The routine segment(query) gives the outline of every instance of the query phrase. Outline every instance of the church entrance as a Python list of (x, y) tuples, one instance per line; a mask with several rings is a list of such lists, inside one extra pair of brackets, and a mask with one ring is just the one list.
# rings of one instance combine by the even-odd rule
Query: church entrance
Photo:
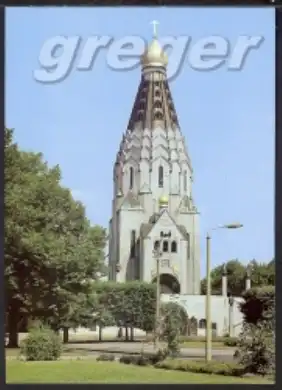
[[(167, 274), (161, 274), (160, 277), (160, 290), (161, 294), (180, 294), (180, 285), (178, 281), (173, 275)], [(154, 283), (156, 283), (156, 278), (155, 278), (151, 281)]]

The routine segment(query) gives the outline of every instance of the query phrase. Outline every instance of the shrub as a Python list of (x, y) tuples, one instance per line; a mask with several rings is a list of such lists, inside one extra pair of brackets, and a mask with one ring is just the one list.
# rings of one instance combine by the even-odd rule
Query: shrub
[(238, 338), (234, 337), (226, 337), (223, 342), (225, 343), (223, 344), (230, 347), (234, 347), (237, 346), (238, 342)]
[(164, 360), (165, 360), (168, 355), (168, 353), (167, 349), (161, 349), (156, 352), (158, 353), (154, 353), (146, 355), (146, 357), (149, 361), (151, 365), (155, 365), (155, 364)]
[(215, 361), (208, 362), (208, 363), (200, 361), (192, 361), (182, 360), (168, 359), (164, 361), (157, 363), (154, 367), (169, 370), (187, 371), (188, 372), (201, 373), (222, 375), (229, 376), (242, 376), (244, 373), (244, 367), (233, 363), (227, 363)]
[(54, 332), (48, 328), (41, 326), (37, 328), (32, 329), (26, 339), (22, 342), (21, 347), (21, 354), (29, 361), (49, 361), (56, 360), (60, 357), (62, 350), (62, 342), (59, 336)]
[[(186, 336), (180, 335), (178, 338), (180, 343), (189, 342), (205, 342), (206, 340), (205, 336)], [(224, 342), (228, 336), (213, 336), (212, 339), (215, 342)], [(146, 337), (146, 342), (150, 342), (154, 340), (154, 335), (150, 334), (147, 334)]]
[(275, 373), (275, 289), (271, 286), (251, 289), (243, 294), (244, 300), (241, 305), (241, 311), (244, 316), (244, 320), (243, 329), (238, 342), (238, 349), (236, 352), (240, 363), (244, 365), (246, 369), (246, 372), (264, 375), (273, 374)]
[(141, 354), (139, 355), (124, 355), (120, 357), (120, 363), (127, 364), (139, 365), (140, 366), (145, 366), (150, 364), (150, 360), (149, 359), (146, 355)]
[(112, 354), (102, 354), (98, 356), (96, 360), (99, 361), (115, 361), (115, 356)]
[(269, 324), (265, 324), (265, 320), (256, 325), (252, 324), (245, 324), (243, 330), (238, 346), (238, 350), (236, 352), (238, 361), (245, 366), (246, 372), (263, 375), (275, 374), (275, 345), (274, 330), (271, 331), (268, 327)]
[(179, 355), (180, 349), (180, 338), (181, 330), (184, 326), (183, 319), (183, 308), (179, 305), (173, 302), (164, 304), (161, 308), (161, 322), (160, 320), (161, 326), (160, 333), (161, 339), (167, 343), (167, 350), (169, 355), (175, 357)]
[(120, 363), (127, 364), (132, 364), (133, 361), (135, 357), (135, 355), (122, 355), (119, 360)]
[(154, 365), (159, 362), (163, 361), (166, 357), (167, 356), (166, 351), (162, 350), (160, 350), (156, 353), (149, 354), (145, 354), (141, 353), (140, 355), (124, 355), (119, 358), (120, 363), (137, 365), (141, 366)]
[(260, 321), (272, 319), (270, 318), (274, 316), (275, 306), (275, 286), (266, 286), (264, 287), (259, 287), (248, 290), (243, 294), (244, 301), (241, 303), (240, 308), (241, 311), (244, 316), (244, 319), (246, 323), (256, 324)]

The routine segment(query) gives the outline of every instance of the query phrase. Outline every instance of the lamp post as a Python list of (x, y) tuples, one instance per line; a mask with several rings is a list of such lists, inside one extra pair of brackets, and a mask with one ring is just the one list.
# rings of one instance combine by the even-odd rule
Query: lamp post
[(153, 253), (155, 258), (156, 258), (156, 303), (155, 324), (155, 336), (154, 341), (155, 349), (158, 349), (159, 345), (159, 330), (160, 310), (160, 267), (161, 249), (162, 239), (158, 242), (158, 246), (154, 249)]
[[(211, 309), (211, 269), (210, 250), (210, 246), (211, 236), (207, 232), (206, 239), (206, 280), (207, 284), (206, 293), (206, 336), (205, 353), (205, 357), (206, 361), (210, 361), (212, 357), (212, 332)], [(238, 223), (231, 224), (223, 225), (210, 230), (227, 229), (237, 229), (243, 227), (243, 225)]]
[(234, 298), (230, 292), (228, 295), (229, 311), (229, 337), (233, 337), (233, 312)]

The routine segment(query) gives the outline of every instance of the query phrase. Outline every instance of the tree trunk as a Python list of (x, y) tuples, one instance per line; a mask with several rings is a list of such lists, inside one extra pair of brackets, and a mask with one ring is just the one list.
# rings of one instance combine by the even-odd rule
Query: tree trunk
[(18, 312), (16, 308), (10, 308), (10, 311), (8, 315), (8, 330), (9, 336), (7, 348), (18, 348), (19, 344), (18, 335)]
[(65, 327), (63, 329), (63, 343), (68, 343), (69, 341), (69, 328)]
[(118, 330), (117, 338), (120, 339), (122, 339), (123, 335), (123, 329), (121, 326)]
[(132, 327), (130, 327), (130, 341), (134, 341), (134, 328)]
[(102, 327), (103, 326), (99, 325), (99, 340), (101, 343), (102, 339)]
[(126, 325), (125, 330), (125, 341), (129, 341), (128, 327)]

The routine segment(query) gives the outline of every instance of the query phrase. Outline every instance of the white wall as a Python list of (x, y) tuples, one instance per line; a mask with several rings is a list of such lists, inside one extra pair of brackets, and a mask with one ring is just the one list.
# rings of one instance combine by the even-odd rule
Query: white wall
[[(162, 294), (161, 298), (162, 302), (175, 302), (179, 304), (184, 307), (189, 317), (189, 318), (194, 317), (199, 321), (201, 319), (205, 319), (205, 301), (206, 297), (203, 295), (176, 295)], [(229, 311), (228, 298), (221, 296), (211, 296), (211, 318), (213, 322), (217, 324), (217, 335), (222, 336), (229, 331)], [(239, 297), (234, 297), (235, 300), (233, 310), (233, 335), (238, 336), (241, 331), (242, 327), (243, 316), (239, 309), (239, 303), (243, 299)], [(199, 335), (204, 335), (206, 330), (199, 330)]]

